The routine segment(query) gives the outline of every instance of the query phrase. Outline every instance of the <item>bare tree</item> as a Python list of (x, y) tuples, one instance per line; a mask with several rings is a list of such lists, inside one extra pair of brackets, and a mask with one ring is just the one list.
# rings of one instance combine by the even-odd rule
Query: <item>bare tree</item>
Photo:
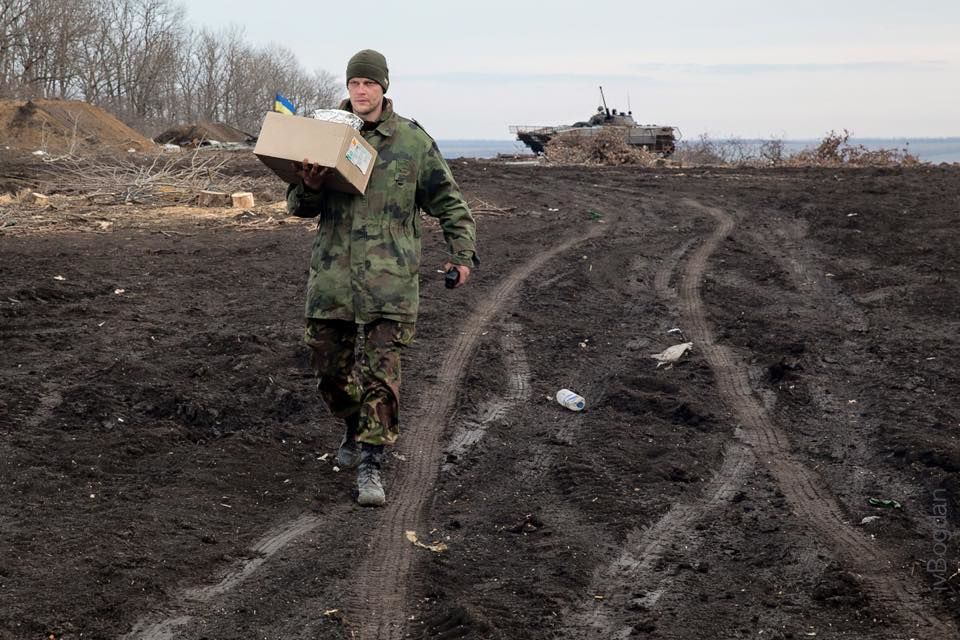
[(326, 70), (306, 71), (291, 50), (279, 46), (253, 47), (246, 39), (242, 26), (232, 25), (218, 31), (190, 29), (185, 23), (185, 9), (173, 0), (0, 0), (0, 96), (20, 98), (44, 97), (77, 98), (108, 108), (128, 123), (143, 130), (152, 130), (175, 121), (209, 120), (225, 122), (253, 132), (278, 91), (291, 98), (304, 111), (333, 105), (345, 91)]

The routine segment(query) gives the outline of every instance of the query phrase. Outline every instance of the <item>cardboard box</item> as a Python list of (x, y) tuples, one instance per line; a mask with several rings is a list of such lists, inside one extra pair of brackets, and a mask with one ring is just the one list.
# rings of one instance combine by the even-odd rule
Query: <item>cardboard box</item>
[(325, 188), (360, 195), (364, 193), (376, 162), (377, 152), (367, 143), (359, 132), (348, 125), (317, 120), (312, 118), (267, 112), (254, 152), (260, 160), (282, 179), (288, 183), (298, 183), (300, 179), (291, 166), (291, 161), (299, 165), (306, 157), (310, 162), (334, 169), (327, 176)]

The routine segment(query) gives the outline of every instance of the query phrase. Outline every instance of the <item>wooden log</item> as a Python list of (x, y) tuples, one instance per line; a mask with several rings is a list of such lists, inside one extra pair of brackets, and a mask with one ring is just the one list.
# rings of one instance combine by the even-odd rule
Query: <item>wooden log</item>
[(254, 207), (255, 202), (253, 194), (249, 192), (236, 192), (231, 195), (232, 204), (233, 208), (242, 208), (246, 209)]
[(198, 205), (204, 207), (224, 207), (230, 205), (230, 196), (224, 192), (210, 191), (204, 190), (199, 193), (198, 198)]

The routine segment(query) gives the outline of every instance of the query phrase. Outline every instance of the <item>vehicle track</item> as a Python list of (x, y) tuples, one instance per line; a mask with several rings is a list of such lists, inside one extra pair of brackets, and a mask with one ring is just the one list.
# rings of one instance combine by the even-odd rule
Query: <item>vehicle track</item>
[[(589, 592), (594, 597), (581, 608), (568, 613), (563, 624), (564, 638), (629, 638), (634, 632), (634, 627), (627, 619), (636, 604), (649, 611), (671, 586), (673, 571), (665, 571), (662, 565), (667, 556), (680, 548), (687, 557), (703, 543), (703, 534), (694, 528), (697, 523), (734, 497), (756, 462), (752, 453), (742, 442), (734, 441), (726, 445), (720, 468), (693, 502), (674, 504), (663, 516), (648, 528), (636, 528), (628, 534), (621, 553), (595, 572)], [(683, 243), (662, 260), (655, 274), (653, 284), (656, 295), (668, 304), (675, 305), (679, 294), (672, 284), (683, 258), (698, 240), (691, 238)], [(641, 600), (632, 595), (639, 592), (647, 594)]]
[[(506, 393), (483, 403), (473, 418), (465, 421), (463, 425), (458, 426), (451, 438), (446, 450), (448, 456), (452, 455), (455, 461), (461, 457), (482, 438), (487, 428), (496, 421), (503, 419), (514, 405), (529, 399), (531, 394), (530, 381), (530, 369), (522, 343), (517, 336), (521, 329), (520, 325), (515, 323), (504, 323), (501, 327), (503, 332), (499, 339), (507, 377), (507, 386)], [(442, 470), (447, 471), (455, 467), (455, 462), (448, 461), (443, 464)]]
[(589, 592), (595, 596), (593, 602), (569, 617), (564, 626), (565, 637), (629, 638), (634, 632), (634, 627), (623, 618), (637, 599), (633, 594), (642, 591), (646, 594), (639, 603), (646, 609), (652, 609), (660, 598), (669, 588), (674, 572), (663, 570), (662, 564), (666, 556), (680, 548), (687, 557), (703, 543), (703, 534), (695, 529), (696, 524), (715, 510), (732, 499), (753, 467), (754, 457), (747, 447), (736, 441), (727, 445), (720, 468), (703, 490), (699, 499), (687, 504), (676, 503), (651, 527), (634, 529), (628, 536), (619, 555), (595, 573)]
[(191, 622), (194, 616), (202, 614), (207, 604), (237, 587), (251, 576), (277, 552), (296, 539), (313, 530), (325, 521), (324, 515), (304, 514), (294, 520), (282, 523), (271, 529), (250, 550), (254, 557), (238, 563), (219, 581), (203, 586), (186, 588), (179, 593), (174, 605), (149, 618), (143, 618), (137, 622), (129, 633), (123, 636), (124, 640), (171, 640), (177, 637), (177, 630)]
[(581, 243), (601, 235), (607, 226), (596, 224), (587, 231), (537, 255), (508, 275), (464, 323), (461, 334), (451, 347), (437, 373), (439, 384), (429, 388), (421, 395), (419, 404), (408, 412), (410, 422), (417, 425), (400, 444), (410, 462), (400, 475), (392, 477), (393, 485), (387, 487), (388, 503), (368, 542), (369, 552), (356, 573), (355, 588), (348, 601), (347, 622), (361, 639), (380, 640), (403, 637), (406, 623), (407, 582), (415, 554), (422, 552), (404, 538), (405, 530), (414, 530), (427, 538), (430, 534), (422, 512), (439, 473), (442, 449), (441, 434), (454, 406), (455, 393), (464, 375), (464, 370), (484, 328), (488, 326), (520, 284), (553, 258)]
[(792, 453), (790, 442), (783, 430), (772, 421), (751, 389), (746, 368), (727, 346), (715, 344), (712, 330), (707, 321), (700, 293), (700, 283), (707, 261), (737, 224), (735, 218), (722, 210), (686, 198), (682, 203), (689, 208), (708, 214), (718, 221), (716, 231), (690, 256), (680, 288), (679, 302), (689, 327), (692, 339), (697, 343), (715, 374), (721, 395), (742, 426), (741, 436), (778, 482), (786, 498), (815, 531), (862, 580), (862, 587), (875, 606), (891, 611), (910, 628), (928, 630), (943, 638), (956, 637), (957, 631), (953, 624), (938, 618), (927, 611), (921, 595), (921, 587), (902, 575), (889, 556), (877, 545), (847, 524), (843, 511), (818, 476)]

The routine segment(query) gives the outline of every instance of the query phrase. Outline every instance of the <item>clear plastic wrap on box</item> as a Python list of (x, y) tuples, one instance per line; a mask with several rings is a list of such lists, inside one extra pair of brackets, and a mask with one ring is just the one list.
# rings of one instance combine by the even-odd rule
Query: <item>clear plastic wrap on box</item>
[(334, 109), (320, 109), (314, 111), (313, 118), (323, 121), (349, 125), (355, 129), (360, 130), (363, 124), (363, 120), (359, 117), (352, 113), (344, 110)]

